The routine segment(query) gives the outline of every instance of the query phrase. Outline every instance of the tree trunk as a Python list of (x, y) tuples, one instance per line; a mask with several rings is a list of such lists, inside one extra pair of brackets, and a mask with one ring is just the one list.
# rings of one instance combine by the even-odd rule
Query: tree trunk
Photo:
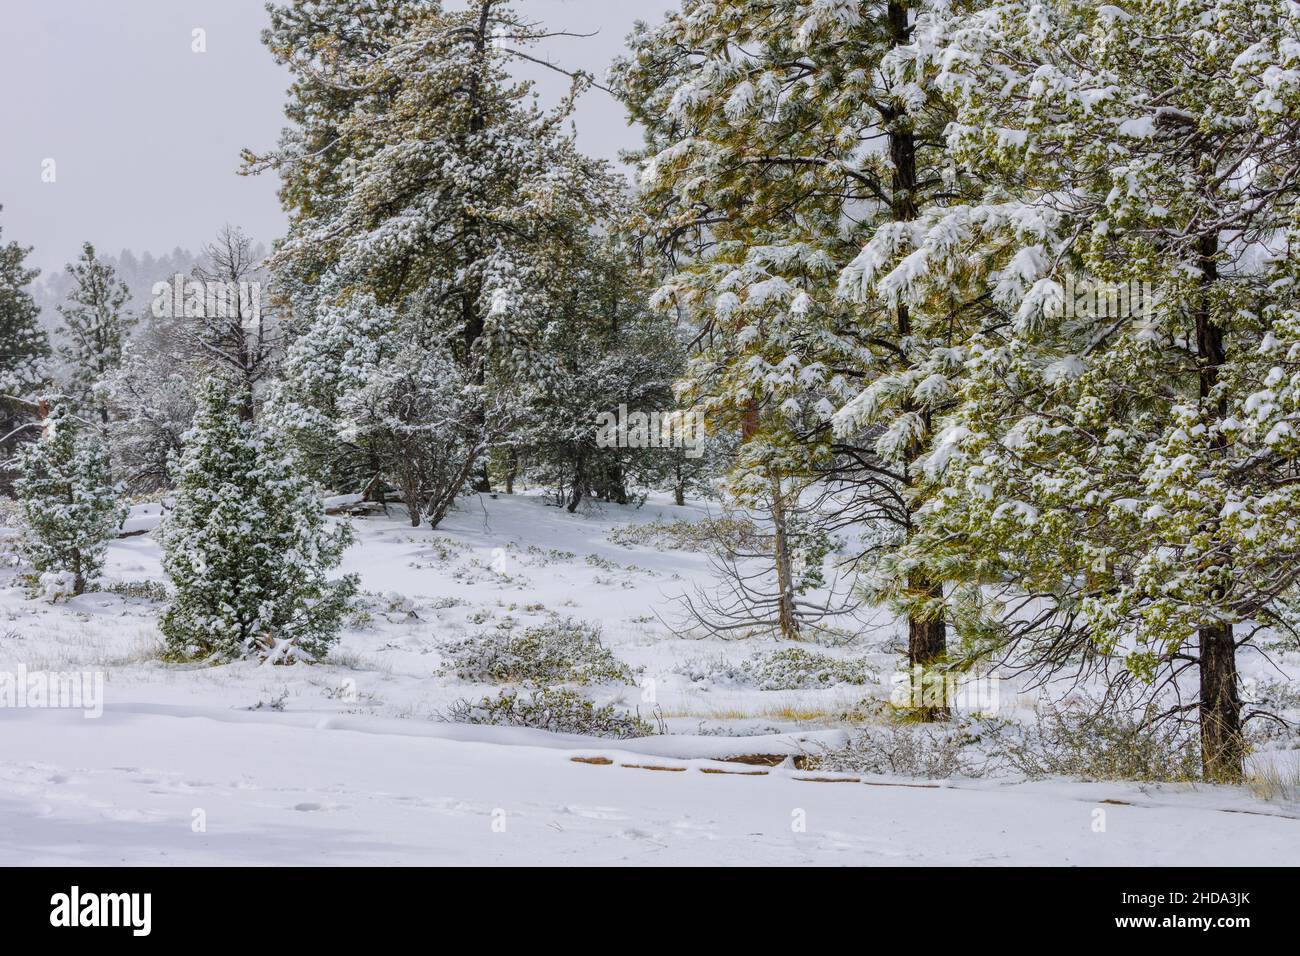
[[(909, 632), (908, 656), (913, 682), (914, 702), (919, 704), (919, 715), (926, 720), (946, 719), (950, 714), (945, 673), (933, 671), (934, 666), (941, 662), (946, 652), (946, 623), (941, 616), (932, 617), (913, 614), (908, 620)], [(913, 575), (908, 582), (910, 590), (929, 599), (942, 599), (942, 585), (931, 581), (920, 575)]]
[(576, 477), (567, 500), (566, 509), (567, 513), (574, 513), (582, 500), (583, 494), (583, 485), (578, 477)]
[(82, 566), (82, 558), (80, 552), (76, 552), (73, 561), (74, 566), (73, 570), (74, 574), (73, 589), (74, 595), (81, 595), (85, 593), (86, 587), (86, 582)]
[(458, 472), (449, 483), (430, 498), (427, 515), (430, 528), (436, 529), (449, 510), (484, 453), (484, 446), (476, 446), (466, 458)]
[[(909, 618), (909, 663), (914, 679), (921, 674), (921, 716), (926, 720), (946, 718), (949, 712), (943, 675), (938, 675), (938, 682), (932, 687), (928, 670), (946, 654), (946, 624), (941, 616), (911, 614)], [(886, 117), (890, 130), (888, 138), (891, 167), (891, 219), (902, 222), (914, 220), (918, 213), (915, 135), (902, 108)], [(891, 0), (887, 8), (891, 47), (904, 46), (910, 39), (908, 4), (899, 0)], [(908, 582), (909, 591), (930, 599), (942, 598), (942, 583), (930, 581), (923, 576), (915, 575)], [(904, 304), (896, 306), (895, 324), (901, 341), (912, 333), (909, 312)], [(909, 452), (907, 464), (908, 469), (922, 449), (918, 446)], [(910, 527), (913, 512), (909, 504), (908, 522)], [(904, 411), (916, 411), (908, 406)]]
[(588, 484), (585, 469), (585, 459), (580, 453), (575, 460), (572, 483), (566, 509), (570, 513), (574, 513), (581, 501)]
[[(1200, 692), (1199, 711), (1203, 772), (1207, 780), (1222, 782), (1240, 782), (1244, 773), (1245, 743), (1241, 725), (1241, 706), (1237, 684), (1236, 653), (1232, 624), (1214, 623), (1200, 627)], [(1195, 314), (1199, 372), (1199, 393), (1203, 402), (1214, 401), (1213, 410), (1220, 421), (1228, 416), (1226, 396), (1213, 396), (1226, 355), (1222, 331), (1213, 320), (1210, 308), (1210, 291), (1219, 277), (1217, 259), (1219, 240), (1216, 232), (1204, 235), (1200, 241), (1199, 260), (1203, 293)], [(1214, 452), (1226, 454), (1227, 444), (1222, 432), (1215, 431), (1213, 441)], [(1214, 596), (1222, 601), (1228, 596), (1216, 592)]]
[(626, 485), (626, 479), (621, 465), (615, 463), (608, 471), (608, 487), (610, 500), (619, 505), (627, 505), (630, 500)]
[(778, 590), (778, 624), (782, 636), (790, 640), (800, 640), (798, 621), (795, 614), (795, 589), (788, 537), (788, 526), (780, 477), (774, 473), (771, 477), (774, 556), (776, 566)]
[(403, 498), (408, 514), (411, 527), (419, 527), (421, 523), (421, 505), (419, 489), (408, 485), (403, 488)]
[(1203, 772), (1207, 781), (1226, 783), (1239, 783), (1244, 775), (1245, 746), (1241, 723), (1241, 703), (1238, 688), (1235, 641), (1231, 624), (1218, 624), (1201, 627), (1200, 632), (1200, 690), (1199, 713)]
[(518, 470), (518, 462), (516, 448), (512, 445), (507, 450), (507, 456), (505, 480), (506, 486), (505, 490), (508, 495), (514, 495), (514, 485)]

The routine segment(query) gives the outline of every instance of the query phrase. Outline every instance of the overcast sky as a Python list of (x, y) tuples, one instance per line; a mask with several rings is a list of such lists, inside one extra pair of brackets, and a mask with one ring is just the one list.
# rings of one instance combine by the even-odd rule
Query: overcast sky
[[(0, 7), (0, 220), (4, 240), (35, 246), (30, 262), (46, 271), (62, 268), (88, 239), (105, 251), (167, 252), (178, 245), (196, 250), (225, 222), (243, 226), (254, 238), (270, 243), (285, 229), (273, 176), (239, 177), (240, 148), (267, 149), (277, 141), (288, 78), (260, 45), (259, 33), (267, 21), (263, 0), (3, 0)], [(637, 19), (658, 21), (676, 0), (519, 0), (516, 9), (557, 29), (600, 33), (593, 38), (556, 40), (545, 51), (555, 61), (601, 75)], [(585, 96), (576, 118), (582, 149), (609, 158), (639, 143), (639, 133), (628, 128), (621, 107), (606, 94), (595, 89)], [(567, 80), (538, 66), (529, 69), (546, 103), (567, 88)], [(206, 31), (206, 53), (192, 51), (194, 29)], [(51, 161), (55, 181), (43, 180)]]

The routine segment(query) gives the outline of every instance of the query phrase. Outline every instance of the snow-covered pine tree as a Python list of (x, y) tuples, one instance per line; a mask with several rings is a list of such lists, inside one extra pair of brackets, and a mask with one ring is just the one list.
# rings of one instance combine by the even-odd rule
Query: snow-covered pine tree
[[(650, 131), (642, 179), (646, 217), (670, 251), (687, 259), (659, 292), (661, 304), (686, 310), (700, 325), (701, 352), (689, 364), (683, 392), (714, 426), (742, 433), (745, 446), (732, 482), (741, 498), (774, 503), (778, 571), (787, 564), (779, 503), (820, 473), (856, 493), (841, 521), (887, 526), (889, 533), (870, 536), (889, 545), (907, 538), (921, 501), (912, 485), (911, 466), (929, 439), (931, 418), (950, 398), (946, 374), (964, 327), (952, 317), (930, 324), (896, 300), (840, 294), (838, 279), (877, 229), (911, 220), (920, 202), (958, 187), (941, 148), (947, 108), (919, 72), (897, 57), (926, 1), (687, 0), (663, 25), (634, 34), (630, 56), (616, 67), (614, 78), (633, 114)], [(917, 666), (933, 665), (945, 655), (942, 582), (877, 550), (870, 555), (878, 597), (903, 597), (909, 612), (909, 658)]]
[[(439, 2), (369, 5), (299, 1), (274, 9), (266, 45), (296, 75), (288, 112), (296, 125), (283, 135), (279, 149), (266, 157), (249, 157), (251, 169), (274, 168), (282, 175), (282, 198), (292, 214), (291, 232), (271, 262), (279, 290), (291, 305), (294, 330), (304, 334), (316, 321), (331, 323), (361, 295), (395, 316), (410, 349), (448, 357), (460, 367), (455, 409), (427, 405), (416, 410), (430, 427), (468, 414), (476, 432), (458, 441), (459, 461), (436, 463), (453, 474), (482, 474), (491, 446), (503, 439), (510, 425), (498, 417), (524, 380), (542, 373), (546, 358), (534, 347), (555, 305), (560, 275), (619, 187), (606, 165), (581, 156), (563, 128), (572, 99), (548, 115), (532, 105), (527, 85), (512, 83), (507, 65), (545, 31), (516, 16), (502, 0), (475, 0), (466, 10), (446, 10)], [(420, 499), (408, 505), (436, 526), (461, 489), (453, 482), (436, 489), (420, 489)], [(333, 474), (377, 469), (358, 486), (373, 488), (381, 462), (342, 444), (329, 464)], [(410, 460), (401, 469), (416, 476), (429, 462)]]
[(26, 525), (23, 542), (24, 555), (37, 572), (41, 591), (51, 597), (82, 594), (100, 576), (108, 543), (127, 515), (109, 478), (106, 456), (95, 430), (76, 418), (66, 403), (59, 401), (49, 410), (40, 439), (23, 446), (19, 453), (19, 476), (16, 486)]
[[(914, 559), (939, 563), (979, 586), (999, 585), (986, 633), (996, 648), (1043, 666), (1121, 656), (1139, 678), (1180, 685), (1178, 713), (1198, 709), (1205, 777), (1240, 780), (1245, 750), (1235, 654), (1263, 625), (1294, 630), (1294, 593), (1300, 570), (1300, 497), (1286, 363), (1294, 361), (1295, 227), (1300, 202), (1300, 7), (1284, 0), (1147, 0), (1127, 5), (1011, 0), (971, 16), (923, 25), (916, 54), (941, 66), (940, 82), (960, 107), (948, 139), (956, 159), (988, 183), (981, 202), (926, 209), (908, 236), (882, 235), (869, 256), (876, 286), (918, 304), (958, 288), (985, 328), (970, 348), (958, 407), (925, 467), (942, 488), (925, 513)], [(1188, 670), (1200, 676), (1195, 689), (1179, 681)]]
[(37, 428), (35, 396), (48, 373), (44, 364), (51, 354), (48, 336), (39, 323), (40, 310), (27, 289), (28, 285), (38, 277), (39, 270), (26, 267), (25, 260), (31, 249), (12, 241), (7, 243), (0, 242), (0, 490), (8, 490), (12, 476), (11, 457), (19, 442), (25, 437), (34, 437)]
[(171, 653), (178, 657), (238, 658), (257, 654), (275, 663), (319, 660), (333, 644), (357, 586), (355, 576), (330, 578), (351, 538), (349, 527), (329, 528), (319, 493), (275, 434), (244, 419), (243, 392), (235, 385), (216, 377), (203, 385), (194, 428), (186, 435), (185, 450), (177, 466), (175, 504), (162, 525), (163, 566), (176, 592), (160, 623)]
[(673, 382), (680, 371), (684, 352), (675, 327), (645, 305), (654, 280), (624, 235), (586, 238), (587, 254), (574, 258), (556, 295), (556, 308), (538, 343), (547, 358), (546, 373), (524, 391), (522, 424), (511, 437), (514, 453), (528, 463), (540, 479), (557, 490), (557, 498), (572, 512), (587, 497), (627, 504), (639, 489), (669, 485), (676, 454), (662, 445), (662, 434), (610, 444), (599, 427), (603, 415), (666, 413), (674, 408)]
[(86, 242), (78, 262), (67, 265), (67, 272), (73, 283), (67, 302), (57, 308), (64, 322), (58, 331), (62, 339), (58, 353), (68, 367), (67, 393), (77, 402), (79, 413), (98, 419), (105, 434), (110, 420), (109, 404), (103, 388), (108, 373), (120, 364), (126, 333), (135, 320), (124, 310), (131, 296), (126, 285), (118, 279), (114, 269), (97, 257), (93, 244)]

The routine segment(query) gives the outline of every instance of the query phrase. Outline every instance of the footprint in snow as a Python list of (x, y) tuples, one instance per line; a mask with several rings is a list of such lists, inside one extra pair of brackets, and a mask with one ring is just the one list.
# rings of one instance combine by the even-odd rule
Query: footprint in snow
[(614, 807), (590, 807), (578, 805), (569, 805), (560, 807), (558, 813), (579, 816), (588, 819), (621, 821), (629, 818)]

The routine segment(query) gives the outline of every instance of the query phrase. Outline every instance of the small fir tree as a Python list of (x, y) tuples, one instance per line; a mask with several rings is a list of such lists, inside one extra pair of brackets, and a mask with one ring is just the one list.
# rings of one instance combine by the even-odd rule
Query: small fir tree
[(95, 415), (104, 427), (108, 425), (110, 413), (103, 387), (108, 373), (120, 365), (126, 334), (134, 320), (125, 312), (130, 293), (112, 267), (99, 258), (90, 243), (84, 243), (81, 259), (66, 268), (74, 283), (66, 304), (58, 307), (64, 323), (59, 331), (66, 343), (60, 347), (60, 356), (68, 364), (68, 387), (85, 413)]
[(257, 653), (276, 663), (320, 659), (337, 638), (341, 620), (358, 585), (353, 575), (331, 580), (328, 573), (338, 565), (351, 537), (349, 528), (327, 529), (321, 497), (275, 434), (241, 418), (241, 395), (228, 383), (215, 379), (202, 389), (194, 428), (186, 435), (184, 452), (176, 469), (176, 505), (163, 524), (164, 568), (177, 592), (162, 621), (162, 629), (174, 656), (246, 657)]
[(24, 540), (25, 556), (39, 574), (42, 591), (50, 595), (69, 594), (80, 595), (98, 578), (103, 566), (107, 543), (125, 518), (126, 509), (120, 505), (109, 477), (105, 454), (97, 436), (61, 405), (56, 405), (47, 418), (41, 438), (24, 446), (19, 455), (19, 477), (15, 486), (21, 502), (27, 530)]

